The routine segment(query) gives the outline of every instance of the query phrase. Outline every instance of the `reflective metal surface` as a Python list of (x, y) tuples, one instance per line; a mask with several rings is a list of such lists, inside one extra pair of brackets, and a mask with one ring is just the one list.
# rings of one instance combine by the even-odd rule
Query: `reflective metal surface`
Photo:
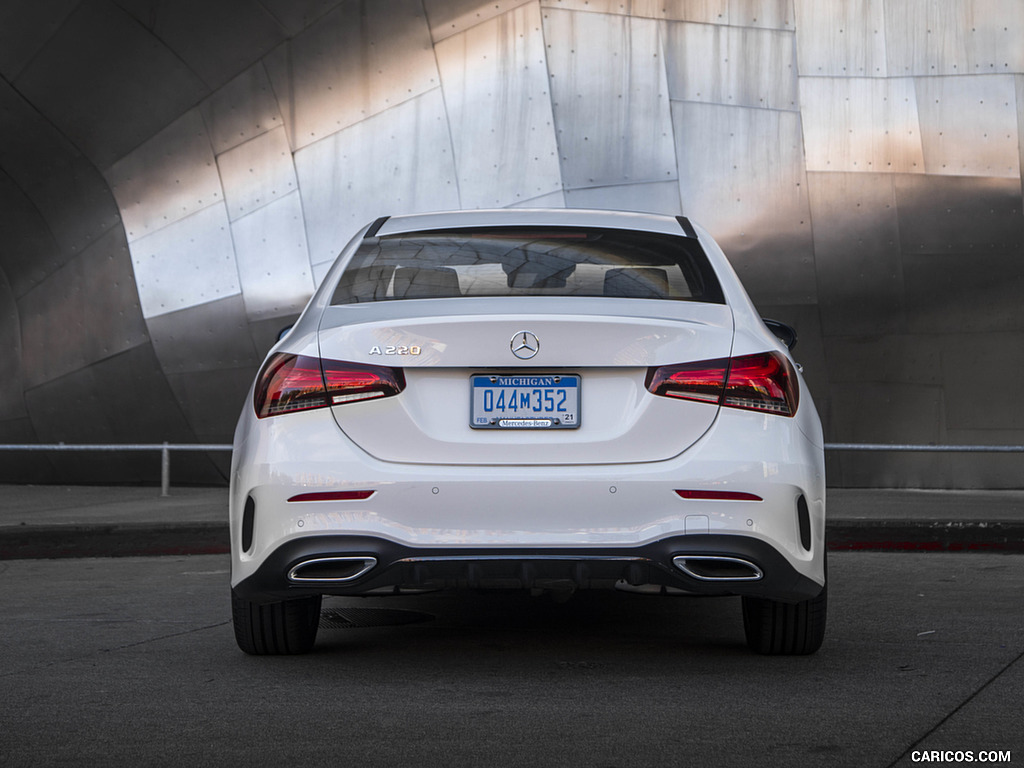
[(814, 254), (799, 115), (789, 112), (676, 101), (672, 103), (677, 155), (682, 172), (679, 180), (684, 213), (713, 233), (744, 280), (754, 300), (780, 305), (813, 303), (817, 294)]
[(105, 174), (118, 204), (124, 228), (130, 243), (142, 238), (223, 200), (223, 191), (209, 137), (199, 110), (194, 109), (187, 112), (142, 145), (113, 164)]
[(204, 124), (209, 134), (214, 153), (219, 154), (246, 142), (283, 124), (279, 107), (263, 64), (258, 63), (240, 74), (205, 100), (200, 106)]
[(111, 228), (107, 235), (19, 299), (22, 367), (25, 388), (30, 389), (141, 345), (149, 339), (139, 306), (123, 231)]
[(551, 96), (561, 160), (563, 185), (566, 189), (651, 181), (663, 181), (677, 178), (667, 84), (659, 27), (654, 20), (545, 9), (544, 14), (544, 33), (549, 46), (547, 59), (551, 83)]
[[(691, 216), (720, 240), (763, 313), (798, 327), (797, 351), (833, 442), (1022, 442), (1024, 407), (1013, 392), (1024, 346), (1024, 223), (1021, 179), (1024, 131), (1024, 7), (1018, 0), (865, 0), (853, 4), (784, 0), (276, 0), (173, 4), (6, 0), (0, 10), (0, 346), (0, 441), (226, 440), (247, 382), (281, 327), (291, 321), (350, 235), (378, 215), (439, 209), (515, 206), (644, 209)], [(828, 457), (832, 484), (1020, 486), (1015, 458), (846, 454)], [(2, 478), (90, 480), (115, 470), (84, 457), (27, 461), (11, 456)], [(188, 460), (197, 478), (218, 478), (223, 468), (198, 455)], [(134, 458), (121, 469), (147, 475)]]
[[(178, 54), (114, 2), (79, 2), (58, 28), (42, 42), (13, 81), (21, 94), (101, 170), (173, 121), (209, 91), (207, 86), (184, 62)], [(8, 5), (30, 6), (30, 2), (16, 0)]]
[(228, 208), (229, 219), (234, 221), (297, 191), (297, 182), (291, 153), (283, 127), (278, 127), (217, 156), (217, 165)]
[(240, 293), (240, 285), (235, 253), (225, 206), (221, 203), (201, 210), (191, 216), (131, 243), (132, 258), (143, 315), (148, 318), (212, 301)]
[(666, 53), (669, 87), (674, 100), (705, 102), (726, 105), (797, 111), (798, 105), (795, 36), (792, 32), (724, 26), (714, 24), (672, 23), (666, 26)]
[(247, 314), (250, 319), (278, 317), (300, 312), (314, 289), (313, 272), (310, 264), (300, 199), (297, 191), (232, 223), (232, 236), (235, 246), (239, 279)]
[(438, 86), (438, 78), (429, 29), (421, 0), (390, 0), (386, 2), (354, 2), (350, 0), (269, 54), (264, 61), (284, 116), (293, 149), (304, 147)]
[(333, 260), (355, 232), (387, 210), (390, 215), (428, 210), (456, 209), (460, 206), (450, 135), (445, 117), (444, 98), (439, 88), (341, 131), (296, 153), (295, 161), (309, 242), (310, 259), (314, 266)]
[(810, 171), (845, 172), (924, 173), (924, 161), (915, 82), (912, 78), (814, 78), (800, 79), (801, 110), (807, 167)]
[(502, 207), (561, 190), (562, 182), (554, 127), (540, 11), (536, 4), (528, 4), (446, 39), (435, 46), (458, 177), (461, 206), (475, 208)]

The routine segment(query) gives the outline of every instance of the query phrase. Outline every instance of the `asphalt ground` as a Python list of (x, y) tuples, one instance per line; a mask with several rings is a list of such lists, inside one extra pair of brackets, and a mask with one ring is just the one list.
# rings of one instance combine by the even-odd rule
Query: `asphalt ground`
[(830, 622), (822, 650), (810, 657), (761, 657), (746, 651), (737, 598), (664, 598), (601, 592), (581, 592), (564, 604), (513, 593), (454, 592), (415, 597), (326, 599), (320, 634), (313, 653), (296, 657), (248, 657), (236, 648), (230, 622), (227, 555), (0, 561), (0, 766), (495, 766), (709, 766), (724, 768), (827, 766), (865, 768), (920, 765), (925, 754), (929, 764), (957, 764), (957, 756), (1011, 765), (1024, 763), (1024, 558), (1010, 554), (840, 551), (830, 553)]
[[(227, 488), (172, 488), (168, 497), (161, 497), (158, 487), (125, 487), (0, 485), (0, 559), (200, 554), (215, 554), (228, 552)], [(827, 513), (827, 540), (831, 550), (961, 551), (1024, 552), (1024, 491), (970, 491), (829, 489)]]

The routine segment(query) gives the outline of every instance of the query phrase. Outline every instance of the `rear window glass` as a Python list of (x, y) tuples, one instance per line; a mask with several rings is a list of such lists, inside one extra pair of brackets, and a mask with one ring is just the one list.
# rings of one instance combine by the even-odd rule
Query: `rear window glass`
[(692, 238), (636, 231), (562, 228), (504, 228), (429, 231), (365, 239), (342, 275), (332, 298), (333, 305), (405, 299), (512, 296), (574, 296), (660, 299), (724, 303), (721, 288), (698, 242)]

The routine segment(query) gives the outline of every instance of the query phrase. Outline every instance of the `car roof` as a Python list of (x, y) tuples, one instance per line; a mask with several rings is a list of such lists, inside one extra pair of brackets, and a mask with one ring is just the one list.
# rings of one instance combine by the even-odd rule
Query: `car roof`
[(445, 229), (506, 226), (559, 226), (633, 230), (662, 233), (680, 236), (696, 237), (696, 233), (686, 218), (647, 213), (601, 210), (567, 209), (495, 209), (491, 210), (471, 210), (423, 213), (386, 217), (376, 220), (367, 231), (367, 235), (385, 236), (405, 233)]

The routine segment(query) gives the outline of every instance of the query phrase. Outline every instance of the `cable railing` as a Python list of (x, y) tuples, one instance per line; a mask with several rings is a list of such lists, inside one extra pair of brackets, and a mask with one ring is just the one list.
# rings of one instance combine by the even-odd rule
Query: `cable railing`
[[(184, 444), (163, 442), (150, 444), (0, 444), (0, 451), (51, 452), (93, 451), (98, 452), (161, 452), (161, 496), (170, 496), (170, 453), (175, 452), (206, 452), (231, 451), (233, 446), (229, 444)], [(884, 452), (1005, 453), (1024, 453), (1024, 445), (981, 445), (849, 443), (824, 443), (825, 451)]]
[(68, 444), (64, 443), (48, 444), (0, 444), (0, 451), (57, 452), (89, 451), (102, 452), (152, 452), (159, 451), (161, 455), (161, 496), (170, 496), (170, 452), (201, 452), (232, 451), (232, 444), (181, 444), (164, 442), (155, 444)]

